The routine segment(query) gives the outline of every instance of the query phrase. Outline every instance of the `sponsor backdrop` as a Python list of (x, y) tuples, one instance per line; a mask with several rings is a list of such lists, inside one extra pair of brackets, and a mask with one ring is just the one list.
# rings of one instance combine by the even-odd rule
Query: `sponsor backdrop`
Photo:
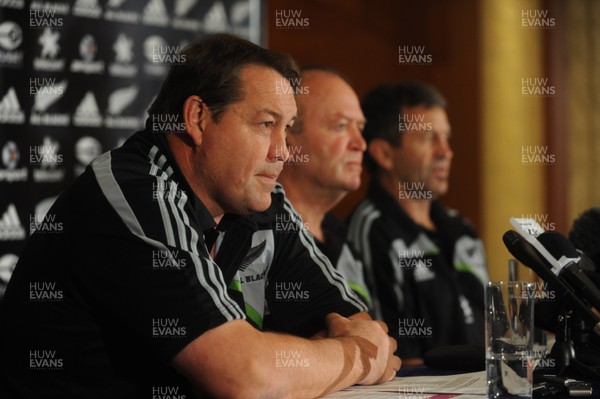
[(147, 110), (154, 98), (170, 65), (185, 61), (176, 53), (194, 38), (210, 33), (228, 31), (261, 43), (260, 14), (260, 0), (82, 0), (67, 1), (0, 0), (0, 299), (3, 294), (12, 271), (26, 240), (36, 229), (45, 234), (59, 234), (63, 228), (60, 222), (47, 219), (40, 223), (58, 194), (68, 187), (94, 157), (119, 145), (144, 124)]

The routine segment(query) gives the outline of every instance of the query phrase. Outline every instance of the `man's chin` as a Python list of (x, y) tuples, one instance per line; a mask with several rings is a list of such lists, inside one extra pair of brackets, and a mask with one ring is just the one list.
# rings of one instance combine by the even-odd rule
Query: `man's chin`
[(354, 180), (347, 185), (346, 188), (348, 192), (350, 192), (358, 190), (360, 188), (361, 182), (360, 178), (356, 180)]
[(446, 188), (440, 189), (441, 188), (436, 189), (432, 189), (431, 192), (432, 196), (432, 200), (437, 200), (446, 194), (448, 190), (447, 186)]
[(360, 189), (361, 186), (360, 179), (358, 183), (354, 182), (350, 183), (352, 184), (347, 184), (345, 187), (345, 194), (348, 194), (356, 191)]
[(269, 192), (268, 199), (253, 201), (249, 205), (247, 211), (248, 214), (254, 213), (258, 213), (266, 211), (270, 206), (272, 201), (271, 202), (271, 197)]

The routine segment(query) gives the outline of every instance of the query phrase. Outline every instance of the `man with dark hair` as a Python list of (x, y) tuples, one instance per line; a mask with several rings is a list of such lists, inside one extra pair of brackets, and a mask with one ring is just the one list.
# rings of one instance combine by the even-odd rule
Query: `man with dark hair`
[[(345, 278), (349, 285), (368, 305), (371, 301), (363, 277), (363, 265), (346, 239), (346, 226), (330, 211), (349, 192), (358, 189), (361, 183), (362, 157), (366, 147), (362, 134), (365, 122), (358, 97), (352, 88), (338, 72), (329, 67), (313, 67), (302, 68), (301, 77), (302, 86), (297, 97), (298, 117), (287, 138), (287, 143), (290, 155), (279, 180), (286, 190), (286, 194), (303, 221), (301, 225), (311, 233), (319, 247), (337, 269)], [(282, 228), (288, 225), (282, 224)]]
[(484, 251), (481, 242), (469, 224), (454, 211), (446, 208), (439, 202), (439, 198), (447, 192), (452, 153), (449, 142), (451, 128), (445, 111), (446, 101), (433, 87), (418, 82), (404, 82), (379, 86), (367, 93), (361, 104), (367, 120), (364, 135), (368, 145), (366, 160), (372, 179), (366, 200), (357, 207), (351, 216), (348, 236), (361, 254), (365, 266), (366, 280), (374, 282), (370, 288), (374, 304), (374, 315), (386, 321), (392, 335), (398, 338), (398, 354), (404, 358), (404, 364), (418, 364), (427, 350), (437, 346), (459, 344), (484, 344), (484, 306), (483, 285), (487, 280)]
[[(230, 35), (215, 35), (187, 47), (182, 53), (185, 63), (173, 66), (151, 110), (146, 129), (133, 135), (122, 147), (97, 157), (69, 190), (60, 196), (48, 213), (64, 227), (60, 234), (33, 233), (15, 269), (2, 304), (0, 318), (0, 398), (100, 398), (211, 397), (315, 397), (355, 384), (373, 384), (393, 377), (401, 362), (394, 355), (395, 341), (387, 336), (384, 324), (369, 319), (364, 307), (306, 235), (276, 233), (273, 222), (280, 216), (296, 217), (276, 180), (288, 156), (284, 139), (296, 116), (296, 107), (290, 79), (298, 75), (293, 60)], [(165, 132), (151, 118), (161, 113), (182, 118)]]

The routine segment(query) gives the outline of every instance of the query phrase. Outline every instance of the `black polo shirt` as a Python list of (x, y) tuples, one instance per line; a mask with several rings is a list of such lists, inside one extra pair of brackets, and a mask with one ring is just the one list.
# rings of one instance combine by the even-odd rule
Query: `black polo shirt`
[(216, 241), (217, 248), (216, 263), (227, 268), (224, 273), (233, 297), (238, 298), (241, 305), (246, 310), (247, 320), (260, 329), (281, 331), (307, 337), (325, 328), (324, 315), (335, 312), (348, 316), (368, 309), (349, 288), (341, 274), (332, 267), (332, 262), (323, 253), (297, 212), (286, 198), (283, 187), (278, 183), (272, 193), (272, 204), (267, 211), (246, 216), (226, 215), (216, 228), (220, 233)]
[(484, 344), (484, 285), (487, 280), (484, 249), (481, 241), (467, 222), (454, 211), (447, 209), (438, 201), (432, 202), (431, 215), (436, 231), (429, 231), (414, 222), (385, 190), (375, 182), (372, 182), (366, 199), (352, 213), (349, 225), (349, 239), (355, 246), (362, 258), (365, 268), (365, 279), (372, 296), (375, 317), (384, 320), (388, 325), (391, 335), (398, 339), (398, 355), (408, 358), (421, 357), (427, 350), (438, 346), (460, 344)]
[(316, 240), (318, 247), (329, 259), (337, 271), (341, 273), (349, 286), (369, 308), (372, 308), (372, 300), (365, 281), (364, 280), (364, 267), (359, 256), (347, 239), (347, 227), (343, 221), (338, 218), (332, 213), (328, 211), (325, 215), (321, 225), (324, 237), (324, 241)]
[(38, 231), (31, 236), (13, 274), (0, 308), (0, 398), (155, 398), (165, 394), (188, 399), (194, 397), (188, 383), (169, 366), (169, 361), (185, 346), (206, 331), (235, 319), (248, 319), (258, 327), (308, 336), (324, 328), (323, 316), (334, 310), (347, 316), (365, 309), (307, 235), (299, 230), (280, 232), (274, 231), (277, 215), (295, 216), (280, 187), (273, 191), (273, 203), (267, 212), (249, 217), (227, 216), (218, 227), (217, 256), (212, 260), (204, 240), (214, 231), (214, 219), (190, 188), (171, 155), (163, 135), (145, 131), (134, 135), (122, 147), (99, 156), (49, 210), (44, 222), (61, 223), (60, 232), (51, 234)]

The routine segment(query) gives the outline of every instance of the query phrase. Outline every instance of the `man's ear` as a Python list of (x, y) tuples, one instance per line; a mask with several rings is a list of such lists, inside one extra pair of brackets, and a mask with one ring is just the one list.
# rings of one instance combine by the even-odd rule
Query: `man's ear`
[(202, 141), (202, 137), (210, 117), (209, 109), (199, 96), (194, 95), (189, 97), (188, 97), (184, 103), (183, 110), (183, 118), (186, 131), (195, 145), (200, 145)]
[(393, 169), (393, 155), (392, 146), (386, 140), (380, 139), (374, 139), (368, 144), (368, 148), (367, 150), (372, 159), (375, 161), (378, 166), (384, 170), (389, 171)]

